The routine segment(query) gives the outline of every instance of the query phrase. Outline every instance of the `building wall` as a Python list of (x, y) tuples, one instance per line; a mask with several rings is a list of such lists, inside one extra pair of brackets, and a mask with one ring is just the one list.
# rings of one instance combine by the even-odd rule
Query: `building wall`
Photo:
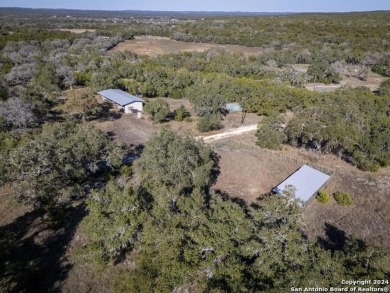
[(134, 109), (140, 111), (138, 112), (142, 112), (143, 110), (143, 103), (141, 102), (134, 102), (130, 104), (125, 106), (125, 113), (131, 113), (131, 109)]

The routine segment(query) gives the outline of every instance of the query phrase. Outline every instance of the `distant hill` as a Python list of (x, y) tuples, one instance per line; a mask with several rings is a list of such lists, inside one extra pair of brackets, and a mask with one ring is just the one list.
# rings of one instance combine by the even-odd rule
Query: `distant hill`
[(267, 16), (284, 15), (295, 14), (293, 13), (269, 12), (222, 12), (214, 11), (210, 12), (206, 11), (152, 11), (130, 10), (111, 11), (101, 10), (87, 10), (65, 9), (43, 9), (21, 8), (13, 7), (15, 8), (0, 8), (0, 15), (15, 16), (58, 16), (89, 17), (106, 17), (115, 18), (142, 17), (140, 18), (151, 17), (157, 18), (164, 17), (168, 17), (182, 19), (194, 18), (213, 17), (236, 16)]

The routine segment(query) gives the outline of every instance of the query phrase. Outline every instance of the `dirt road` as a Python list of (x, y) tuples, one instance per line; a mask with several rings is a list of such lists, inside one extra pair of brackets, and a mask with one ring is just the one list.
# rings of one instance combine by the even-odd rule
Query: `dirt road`
[(214, 135), (206, 136), (198, 136), (197, 139), (202, 139), (206, 143), (211, 142), (222, 139), (250, 132), (258, 130), (257, 129), (257, 124), (253, 124), (255, 125), (242, 126), (237, 128), (231, 129), (229, 129), (221, 133), (219, 133)]

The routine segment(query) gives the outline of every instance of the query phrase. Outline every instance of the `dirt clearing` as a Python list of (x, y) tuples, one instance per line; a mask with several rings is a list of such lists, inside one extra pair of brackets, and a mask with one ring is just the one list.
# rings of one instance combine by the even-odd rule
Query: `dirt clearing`
[(249, 47), (234, 45), (225, 45), (206, 43), (195, 43), (176, 41), (168, 38), (149, 36), (139, 36), (134, 39), (119, 43), (119, 44), (112, 49), (113, 52), (120, 51), (131, 51), (137, 54), (143, 55), (154, 56), (174, 53), (187, 52), (202, 52), (214, 48), (220, 48), (232, 53), (242, 53), (247, 56), (255, 55), (259, 55), (263, 49), (259, 47)]
[(257, 124), (253, 124), (255, 125), (243, 126), (232, 129), (228, 129), (225, 131), (221, 133), (216, 134), (207, 136), (198, 136), (197, 138), (199, 139), (203, 139), (204, 142), (211, 142), (222, 139), (239, 135), (250, 132), (256, 131), (257, 129)]
[(332, 174), (330, 179), (325, 188), (331, 194), (337, 191), (347, 192), (352, 196), (353, 204), (347, 207), (340, 206), (332, 199), (330, 203), (326, 205), (319, 203), (313, 198), (306, 203), (303, 209), (303, 214), (309, 237), (314, 240), (320, 237), (324, 238), (326, 233), (325, 226), (329, 224), (343, 231), (348, 235), (352, 235), (370, 243), (390, 249), (390, 205), (389, 201), (390, 179), (390, 168), (383, 168), (378, 173), (363, 172), (350, 165), (333, 155), (320, 155), (303, 150), (287, 147), (281, 151), (274, 151), (262, 149), (254, 144), (255, 137), (250, 133), (218, 141), (212, 144), (213, 148), (220, 156), (219, 164), (221, 172), (214, 188), (226, 192), (231, 196), (241, 198), (250, 203), (269, 191), (305, 163), (318, 169)]
[(149, 120), (139, 119), (132, 115), (123, 115), (120, 119), (112, 121), (97, 122), (95, 125), (100, 129), (105, 132), (119, 140), (119, 141), (128, 145), (142, 145), (146, 143), (151, 137), (154, 133), (158, 131), (160, 127), (152, 124)]
[(62, 31), (68, 31), (72, 33), (79, 34), (81, 34), (87, 32), (94, 32), (97, 30), (95, 29), (59, 29)]
[[(346, 65), (344, 71), (346, 71), (342, 75), (342, 81), (338, 84), (331, 84), (327, 85), (322, 83), (308, 83), (304, 86), (307, 89), (320, 92), (329, 92), (334, 91), (343, 86), (355, 88), (358, 87), (366, 87), (370, 89), (370, 91), (377, 91), (381, 82), (386, 79), (382, 76), (369, 70), (367, 78), (365, 81), (359, 79), (346, 73), (353, 71), (353, 66)], [(306, 73), (308, 68), (309, 68), (309, 64), (293, 64), (292, 66), (297, 70), (302, 73)]]

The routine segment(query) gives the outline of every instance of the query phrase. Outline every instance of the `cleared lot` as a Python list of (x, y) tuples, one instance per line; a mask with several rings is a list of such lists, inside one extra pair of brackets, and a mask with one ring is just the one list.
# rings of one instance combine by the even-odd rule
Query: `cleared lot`
[(234, 45), (225, 45), (206, 43), (195, 43), (176, 41), (168, 38), (149, 36), (139, 36), (132, 40), (125, 41), (120, 43), (111, 50), (114, 51), (131, 51), (137, 54), (152, 56), (175, 53), (196, 51), (197, 52), (202, 52), (214, 48), (221, 48), (232, 53), (242, 53), (248, 56), (261, 54), (262, 48), (258, 47), (249, 47)]

